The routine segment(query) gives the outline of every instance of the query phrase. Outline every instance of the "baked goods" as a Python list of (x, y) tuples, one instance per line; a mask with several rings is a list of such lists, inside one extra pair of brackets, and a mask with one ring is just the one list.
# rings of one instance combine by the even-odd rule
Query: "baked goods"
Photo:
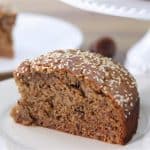
[(118, 64), (113, 62), (111, 59), (98, 54), (87, 52), (89, 51), (71, 50), (59, 51), (51, 52), (46, 55), (43, 55), (33, 60), (26, 60), (20, 65), (14, 73), (14, 77), (21, 94), (21, 98), (12, 110), (11, 114), (16, 122), (25, 125), (35, 125), (55, 129), (69, 133), (82, 136), (100, 140), (111, 143), (124, 144), (128, 142), (136, 131), (138, 122), (139, 112), (139, 98), (135, 80), (128, 72), (128, 71)]
[(5, 57), (12, 58), (14, 56), (13, 49), (12, 31), (15, 23), (16, 18), (16, 14), (12, 12), (10, 12), (10, 11), (0, 7), (0, 57)]
[(97, 40), (93, 43), (92, 44), (90, 47), (90, 51), (92, 52), (99, 53), (104, 56), (107, 57), (113, 58), (115, 56), (116, 50), (117, 49), (115, 41), (111, 38), (109, 37), (105, 37), (101, 38)]

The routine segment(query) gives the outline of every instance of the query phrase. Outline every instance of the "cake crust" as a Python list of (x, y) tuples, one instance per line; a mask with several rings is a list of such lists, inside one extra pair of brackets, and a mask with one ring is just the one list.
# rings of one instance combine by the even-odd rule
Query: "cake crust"
[[(58, 50), (60, 51), (51, 52), (46, 55), (43, 55), (33, 60), (27, 60), (22, 63), (14, 73), (15, 79), (21, 94), (21, 99), (11, 113), (16, 122), (26, 125), (37, 125), (55, 129), (74, 134), (97, 139), (111, 143), (124, 144), (128, 142), (136, 131), (138, 122), (139, 112), (139, 97), (135, 80), (128, 72), (125, 68), (118, 64), (113, 62), (110, 58), (106, 58), (98, 54), (91, 53), (86, 51), (74, 50), (66, 50), (68, 51)], [(42, 114), (38, 109), (39, 116), (35, 118), (36, 114), (32, 111), (37, 107), (41, 107), (44, 111)], [(100, 122), (106, 114), (106, 122)], [(66, 123), (71, 119), (70, 115), (73, 119), (72, 124)], [(48, 117), (43, 119), (45, 109)], [(107, 132), (112, 133), (112, 137), (109, 137)], [(41, 99), (45, 99), (44, 104), (41, 103)], [(36, 104), (39, 99), (40, 106)], [(32, 102), (33, 107), (28, 107)], [(51, 94), (45, 89), (51, 90)], [(61, 113), (56, 111), (63, 109)], [(61, 107), (57, 110), (59, 103)], [(59, 114), (57, 117), (51, 115)], [(68, 120), (66, 119), (67, 114), (69, 115)], [(85, 122), (89, 124), (89, 126), (85, 125)], [(34, 87), (31, 88), (31, 82)], [(37, 82), (41, 82), (41, 84), (37, 84)], [(74, 98), (70, 96), (74, 94)], [(104, 124), (106, 124), (106, 128), (104, 128)], [(108, 123), (111, 122), (111, 127)], [(39, 94), (40, 91), (43, 94)], [(55, 96), (59, 94), (59, 97)], [(58, 106), (55, 106), (56, 102)], [(53, 121), (49, 120), (53, 119)]]

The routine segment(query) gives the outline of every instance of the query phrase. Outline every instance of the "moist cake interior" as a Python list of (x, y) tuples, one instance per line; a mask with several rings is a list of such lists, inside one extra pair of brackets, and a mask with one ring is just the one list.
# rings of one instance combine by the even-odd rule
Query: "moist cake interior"
[(97, 139), (105, 141), (112, 143), (122, 143), (121, 139), (124, 130), (122, 125), (123, 123), (120, 115), (119, 110), (116, 105), (112, 103), (112, 99), (104, 94), (101, 90), (96, 87), (96, 84), (89, 82), (83, 78), (84, 76), (79, 78), (75, 77), (72, 73), (64, 70), (63, 72), (57, 71), (50, 74), (42, 73), (29, 74), (26, 76), (22, 77), (23, 83), (22, 85), (19, 85), (22, 98), (18, 103), (18, 105), (13, 109), (12, 114), (15, 118), (16, 122), (21, 123), (25, 125), (36, 125), (45, 127), (52, 128), (74, 134)]

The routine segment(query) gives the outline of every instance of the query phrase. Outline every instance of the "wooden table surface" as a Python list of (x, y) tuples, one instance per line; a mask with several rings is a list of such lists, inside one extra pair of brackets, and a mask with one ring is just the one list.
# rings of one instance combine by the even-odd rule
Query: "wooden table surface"
[[(27, 12), (40, 13), (56, 17), (67, 21), (70, 22), (75, 25), (78, 26), (83, 33), (84, 37), (84, 41), (82, 47), (84, 49), (88, 49), (89, 45), (96, 39), (104, 36), (108, 36), (112, 37), (116, 41), (118, 49), (118, 53), (117, 54), (116, 59), (122, 63), (125, 58), (126, 53), (130, 47), (136, 43), (144, 34), (149, 28), (150, 26), (150, 22), (136, 20), (118, 17), (108, 16), (105, 15), (88, 12), (75, 8), (72, 7), (62, 3), (57, 0), (28, 0), (30, 1), (24, 0), (9, 0), (10, 4), (19, 12)], [(0, 80), (3, 80), (7, 78), (12, 77), (12, 73), (10, 72), (11, 73), (6, 73), (0, 74)]]

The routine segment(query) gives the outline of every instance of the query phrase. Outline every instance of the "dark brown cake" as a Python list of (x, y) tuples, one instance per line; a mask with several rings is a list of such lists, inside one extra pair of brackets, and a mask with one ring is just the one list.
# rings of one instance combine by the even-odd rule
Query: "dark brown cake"
[(14, 56), (13, 47), (12, 32), (15, 22), (16, 18), (16, 14), (7, 10), (4, 10), (6, 9), (0, 7), (0, 58), (1, 56), (4, 57), (12, 58)]
[(124, 144), (128, 142), (136, 132), (137, 128), (139, 113), (139, 98), (134, 78), (128, 73), (128, 71), (118, 64), (113, 62), (110, 58), (104, 57), (98, 54), (87, 52), (83, 52), (79, 50), (69, 50), (65, 51), (57, 51), (48, 53), (47, 55), (43, 55), (36, 59), (32, 60), (27, 60), (22, 63), (14, 73), (14, 77), (21, 94), (21, 98), (13, 109), (11, 113), (12, 116), (16, 122), (25, 125), (35, 125), (55, 129), (69, 133), (82, 136), (100, 140), (111, 143), (120, 144)]

